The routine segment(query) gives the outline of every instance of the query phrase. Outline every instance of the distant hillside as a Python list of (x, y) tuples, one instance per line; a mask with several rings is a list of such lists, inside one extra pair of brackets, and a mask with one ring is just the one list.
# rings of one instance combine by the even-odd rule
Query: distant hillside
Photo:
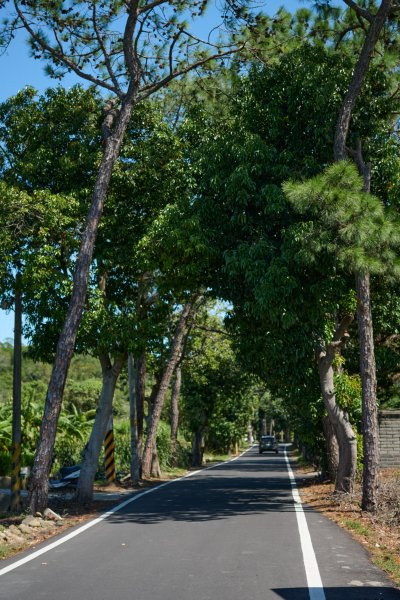
[[(101, 369), (98, 359), (88, 356), (79, 355), (73, 358), (65, 391), (64, 404), (66, 408), (72, 403), (84, 411), (95, 407), (101, 387)], [(44, 400), (51, 372), (51, 365), (40, 362), (35, 362), (27, 356), (27, 348), (24, 348), (22, 366), (23, 396), (33, 398), (37, 401)], [(0, 342), (0, 404), (12, 400), (12, 382), (13, 348), (10, 342)], [(121, 392), (117, 395), (123, 399)]]

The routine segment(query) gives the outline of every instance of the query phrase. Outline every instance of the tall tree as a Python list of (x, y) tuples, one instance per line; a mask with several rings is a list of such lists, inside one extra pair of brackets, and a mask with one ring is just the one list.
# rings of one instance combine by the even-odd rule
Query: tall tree
[[(107, 4), (94, 0), (78, 5), (69, 1), (55, 4), (44, 1), (29, 3), (14, 0), (15, 15), (7, 21), (7, 28), (0, 37), (3, 42), (6, 34), (21, 27), (27, 31), (34, 56), (46, 60), (49, 74), (59, 78), (68, 70), (112, 95), (104, 107), (104, 118), (102, 126), (103, 152), (94, 187), (92, 201), (75, 266), (70, 304), (59, 339), (47, 395), (40, 437), (30, 480), (30, 507), (33, 512), (46, 508), (48, 492), (48, 478), (57, 425), (67, 373), (73, 353), (78, 329), (83, 313), (89, 274), (97, 232), (114, 165), (118, 157), (134, 106), (181, 75), (201, 66), (213, 59), (223, 58), (233, 52), (234, 48), (208, 43), (214, 53), (208, 53), (186, 27), (185, 20), (187, 12), (193, 16), (198, 13), (197, 2), (189, 0), (178, 5), (171, 0), (158, 0), (141, 3), (135, 0), (124, 3), (116, 1)], [(200, 6), (200, 15), (205, 9), (206, 3)]]
[[(379, 437), (378, 414), (376, 391), (376, 372), (371, 304), (370, 279), (368, 270), (362, 269), (356, 274), (357, 308), (357, 314), (360, 348), (360, 367), (362, 379), (364, 455), (363, 466), (363, 484), (362, 509), (375, 513), (377, 509), (379, 482)], [(383, 0), (375, 14), (350, 0), (348, 3), (360, 19), (367, 23), (368, 28), (363, 46), (360, 53), (346, 94), (343, 100), (337, 122), (334, 141), (334, 152), (335, 160), (339, 161), (345, 159), (348, 154), (347, 141), (351, 118), (371, 63), (375, 49), (388, 18), (395, 13), (397, 7), (392, 0)], [(369, 166), (365, 164), (362, 153), (360, 141), (352, 153), (363, 179), (363, 190), (369, 193), (371, 172)]]

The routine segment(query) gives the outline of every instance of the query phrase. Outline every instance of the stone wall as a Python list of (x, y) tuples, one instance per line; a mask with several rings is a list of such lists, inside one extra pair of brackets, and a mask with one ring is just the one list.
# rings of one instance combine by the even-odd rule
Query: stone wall
[(384, 410), (379, 412), (380, 445), (381, 461), (381, 467), (400, 467), (400, 410)]

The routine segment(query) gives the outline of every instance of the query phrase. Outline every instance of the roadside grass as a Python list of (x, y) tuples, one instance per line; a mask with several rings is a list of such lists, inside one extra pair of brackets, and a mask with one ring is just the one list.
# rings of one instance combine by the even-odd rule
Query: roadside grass
[(372, 533), (371, 529), (367, 527), (361, 523), (357, 520), (351, 519), (345, 519), (343, 522), (347, 529), (349, 529), (362, 536), (366, 537), (370, 537)]
[[(299, 489), (303, 502), (325, 515), (347, 531), (366, 548), (370, 555), (372, 562), (387, 573), (396, 585), (400, 586), (400, 513), (399, 509), (400, 497), (400, 469), (386, 469), (381, 472), (381, 487), (378, 514), (374, 515), (361, 511), (361, 487), (359, 482), (356, 486), (356, 490), (351, 496), (346, 494), (335, 494), (333, 484), (326, 482), (322, 483), (316, 479), (307, 477), (299, 484)], [(298, 475), (311, 473), (308, 465), (303, 467), (298, 464), (296, 469)]]

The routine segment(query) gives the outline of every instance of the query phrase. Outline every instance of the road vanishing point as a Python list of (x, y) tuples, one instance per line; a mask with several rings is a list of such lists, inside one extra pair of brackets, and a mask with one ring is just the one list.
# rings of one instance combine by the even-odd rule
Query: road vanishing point
[(259, 455), (254, 447), (235, 460), (193, 473), (183, 478), (134, 494), (106, 515), (19, 556), (1, 563), (0, 596), (2, 600), (324, 600), (400, 600), (400, 592), (369, 559), (365, 550), (334, 523), (300, 502), (293, 473), (285, 452)]

